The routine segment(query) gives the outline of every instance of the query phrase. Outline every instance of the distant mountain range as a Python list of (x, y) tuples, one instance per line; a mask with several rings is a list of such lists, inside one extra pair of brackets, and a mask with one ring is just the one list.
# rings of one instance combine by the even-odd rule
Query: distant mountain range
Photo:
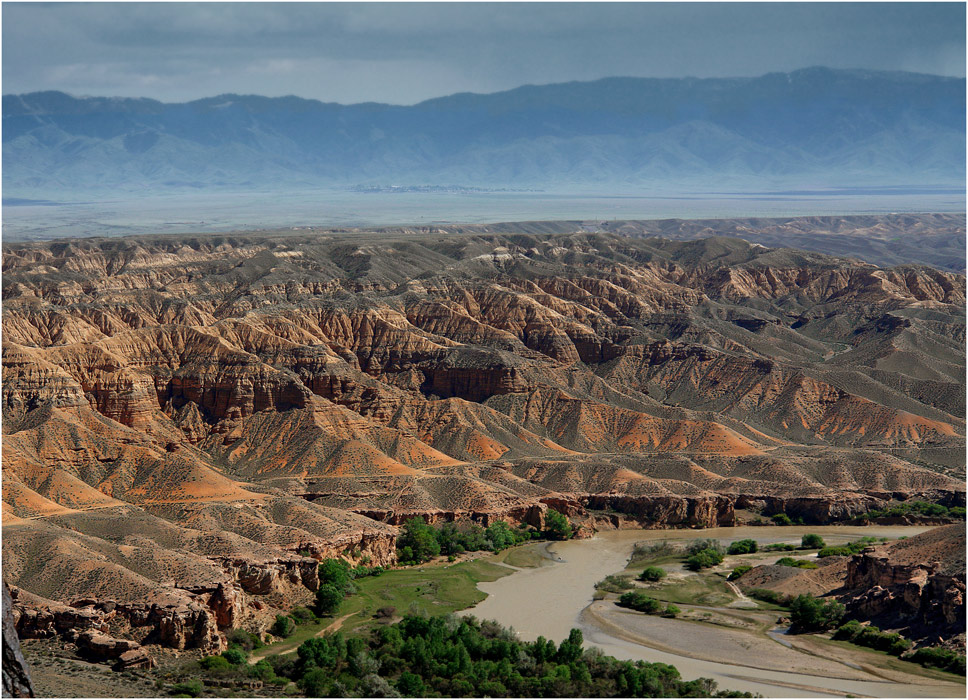
[(640, 187), (703, 190), (873, 186), (965, 186), (965, 80), (921, 74), (812, 68), (751, 78), (711, 79), (608, 78), (596, 81), (525, 87), (493, 94), (458, 94), (404, 107), (373, 103), (342, 105), (298, 98), (226, 95), (180, 104), (167, 104), (148, 99), (74, 97), (56, 91), (3, 96), (3, 187), (7, 197), (75, 198), (92, 193), (136, 194), (147, 191), (210, 189), (233, 190), (340, 186), (441, 185), (630, 191)]

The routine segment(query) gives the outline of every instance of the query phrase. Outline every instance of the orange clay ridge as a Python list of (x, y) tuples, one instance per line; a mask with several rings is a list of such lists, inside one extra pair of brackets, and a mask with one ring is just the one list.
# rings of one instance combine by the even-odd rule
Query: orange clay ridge
[(838, 522), (893, 500), (918, 497), (949, 505), (964, 504), (965, 276), (921, 266), (881, 269), (863, 262), (715, 237), (688, 242), (610, 234), (520, 234), (507, 224), (500, 233), (482, 228), (147, 237), (12, 244), (3, 247), (3, 569), (21, 611), (29, 610), (37, 627), (119, 613), (148, 640), (176, 647), (221, 648), (228, 627), (266, 628), (277, 610), (309, 600), (316, 583), (313, 560), (332, 555), (391, 565), (397, 524), (411, 517), (538, 523), (549, 505), (568, 513), (586, 536), (596, 528), (729, 526), (749, 513), (785, 512), (811, 523)]

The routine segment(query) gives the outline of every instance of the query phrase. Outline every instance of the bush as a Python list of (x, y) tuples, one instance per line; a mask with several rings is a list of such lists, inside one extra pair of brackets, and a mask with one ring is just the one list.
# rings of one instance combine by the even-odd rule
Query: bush
[(611, 575), (595, 584), (596, 590), (617, 593), (628, 590), (634, 587), (631, 581), (625, 577), (615, 575)]
[(719, 540), (708, 538), (693, 540), (688, 546), (686, 550), (688, 555), (693, 555), (710, 550), (722, 555), (726, 551)]
[(544, 521), (545, 534), (548, 539), (557, 540), (566, 540), (572, 537), (573, 531), (570, 523), (564, 514), (550, 508), (545, 512)]
[(776, 543), (765, 546), (763, 551), (769, 552), (780, 551), (794, 551), (798, 548), (795, 545), (786, 543)]
[(782, 526), (786, 526), (793, 525), (793, 522), (789, 516), (784, 513), (780, 513), (773, 515), (771, 519), (774, 524)]
[(655, 614), (659, 612), (661, 605), (659, 601), (640, 592), (633, 591), (623, 594), (617, 603), (617, 605), (649, 614)]
[(800, 594), (790, 602), (791, 632), (795, 633), (824, 631), (837, 626), (845, 614), (845, 606), (834, 600), (823, 600), (807, 594)]
[(304, 624), (318, 620), (316, 616), (309, 608), (303, 607), (296, 607), (290, 613), (291, 617), (299, 624)]
[(752, 539), (743, 539), (730, 544), (727, 553), (731, 555), (739, 555), (753, 553), (757, 552), (758, 546), (756, 541)]
[(332, 585), (344, 595), (349, 591), (351, 577), (350, 566), (345, 560), (330, 558), (321, 561), (318, 568), (320, 583)]
[(668, 604), (661, 614), (662, 617), (670, 618), (674, 618), (678, 616), (681, 612), (680, 608), (673, 604)]
[(803, 559), (797, 559), (790, 557), (783, 557), (775, 562), (775, 565), (809, 569), (815, 569), (819, 566), (814, 562)]
[(320, 615), (332, 615), (337, 612), (343, 600), (344, 596), (343, 592), (330, 583), (320, 585), (315, 594), (316, 606), (316, 612)]
[(825, 547), (825, 543), (822, 537), (817, 534), (806, 534), (802, 536), (801, 547), (803, 549), (821, 549)]
[(719, 552), (713, 549), (705, 549), (687, 558), (685, 562), (686, 568), (695, 571), (705, 568), (710, 568), (717, 565), (723, 561), (723, 555)]
[(957, 654), (955, 651), (940, 647), (923, 647), (915, 651), (908, 659), (924, 666), (933, 667), (962, 675), (965, 675), (965, 656)]
[(174, 684), (170, 690), (171, 694), (177, 696), (199, 697), (203, 691), (203, 686), (200, 680), (196, 679), (195, 679)]
[(825, 547), (818, 552), (818, 558), (824, 558), (832, 556), (850, 556), (854, 554), (849, 547), (843, 546), (838, 547)]
[(226, 636), (227, 642), (229, 646), (236, 646), (247, 652), (257, 647), (262, 645), (261, 640), (256, 636), (243, 629), (236, 628), (230, 630)]
[(227, 670), (233, 666), (227, 659), (222, 656), (207, 656), (200, 660), (201, 667), (210, 671)]
[(287, 616), (281, 615), (277, 615), (274, 623), (270, 630), (273, 635), (282, 638), (287, 638), (292, 635), (295, 630), (296, 625), (293, 619)]
[(426, 689), (423, 681), (421, 677), (409, 671), (402, 673), (396, 684), (397, 688), (404, 696), (411, 697), (422, 697), (426, 694)]
[(384, 606), (376, 610), (374, 617), (381, 619), (389, 619), (393, 617), (396, 613), (396, 608), (392, 606)]
[(734, 568), (727, 578), (727, 580), (732, 581), (739, 579), (743, 575), (752, 569), (752, 566), (746, 565), (742, 565)]
[(746, 591), (746, 593), (749, 597), (766, 602), (782, 606), (786, 606), (789, 602), (789, 599), (778, 592), (768, 589), (757, 588)]
[(298, 686), (303, 690), (307, 697), (313, 697), (318, 698), (327, 697), (329, 688), (332, 681), (332, 675), (328, 672), (319, 668), (313, 668), (306, 673), (298, 682)]
[(666, 573), (661, 567), (651, 566), (643, 570), (643, 572), (638, 577), (640, 581), (657, 582), (666, 576)]
[(247, 655), (242, 650), (233, 647), (226, 650), (221, 655), (228, 663), (237, 666), (246, 664), (247, 660)]

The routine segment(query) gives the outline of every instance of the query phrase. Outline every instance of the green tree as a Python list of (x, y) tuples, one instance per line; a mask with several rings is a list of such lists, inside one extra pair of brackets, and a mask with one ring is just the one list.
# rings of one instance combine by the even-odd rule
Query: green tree
[(544, 516), (544, 527), (546, 536), (550, 539), (555, 540), (566, 540), (572, 537), (573, 531), (570, 523), (565, 515), (549, 507)]
[(795, 633), (824, 631), (837, 626), (845, 615), (845, 609), (843, 605), (835, 600), (823, 600), (807, 594), (800, 594), (790, 602), (791, 631)]
[(281, 615), (277, 615), (274, 623), (270, 630), (271, 633), (276, 636), (282, 638), (286, 638), (292, 635), (295, 630), (296, 625), (293, 619), (287, 616)]
[(304, 692), (307, 697), (318, 698), (327, 697), (327, 692), (332, 681), (332, 674), (320, 668), (313, 668), (303, 675), (298, 684), (299, 688)]
[(772, 520), (774, 524), (778, 525), (785, 526), (793, 525), (793, 522), (789, 516), (784, 513), (779, 513), (772, 516)]
[(757, 552), (758, 547), (757, 542), (753, 539), (743, 539), (730, 544), (727, 553), (731, 555), (739, 555), (753, 553)]
[(422, 697), (426, 695), (426, 688), (422, 678), (418, 674), (407, 671), (402, 673), (396, 684), (397, 688), (404, 696), (411, 697)]
[(247, 658), (245, 652), (237, 648), (233, 647), (228, 649), (222, 653), (222, 657), (229, 663), (237, 666), (246, 664)]
[(666, 572), (662, 568), (655, 566), (650, 566), (645, 568), (638, 578), (642, 581), (657, 582), (666, 576)]
[(322, 561), (319, 566), (319, 577), (321, 583), (332, 585), (344, 594), (348, 591), (350, 584), (351, 576), (349, 563), (341, 559), (328, 558)]
[(486, 529), (485, 535), (494, 551), (500, 551), (517, 543), (517, 539), (514, 532), (505, 521), (496, 521)]
[(686, 568), (696, 571), (705, 568), (710, 568), (717, 565), (723, 561), (723, 555), (719, 552), (713, 549), (705, 549), (689, 557), (685, 561)]
[(398, 557), (402, 563), (419, 563), (424, 562), (440, 554), (440, 544), (437, 538), (435, 530), (427, 524), (421, 516), (407, 520), (404, 524), (401, 533), (397, 541)]
[(332, 584), (321, 584), (317, 590), (315, 596), (317, 614), (322, 615), (331, 615), (337, 612), (343, 600), (344, 596), (342, 591)]
[(821, 549), (825, 547), (825, 543), (822, 537), (818, 534), (806, 534), (802, 536), (801, 545), (801, 549)]

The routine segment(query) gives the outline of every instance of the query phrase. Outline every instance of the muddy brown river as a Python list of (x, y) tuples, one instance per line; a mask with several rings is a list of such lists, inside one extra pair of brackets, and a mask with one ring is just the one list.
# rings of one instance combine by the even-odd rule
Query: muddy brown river
[[(762, 545), (775, 542), (798, 542), (803, 533), (817, 533), (834, 544), (866, 536), (894, 538), (915, 535), (928, 527), (881, 526), (865, 527), (820, 526), (798, 527), (744, 527), (697, 530), (624, 530), (601, 533), (592, 539), (530, 545), (542, 551), (547, 558), (544, 566), (518, 569), (504, 578), (478, 585), (489, 597), (467, 612), (481, 619), (493, 619), (515, 630), (522, 639), (533, 640), (541, 635), (560, 642), (574, 626), (582, 630), (587, 646), (595, 646), (616, 658), (673, 664), (686, 680), (700, 677), (713, 678), (721, 688), (758, 693), (768, 697), (842, 697), (847, 695), (877, 697), (965, 697), (965, 683), (943, 681), (906, 674), (885, 674), (872, 667), (863, 668), (845, 659), (827, 658), (794, 649), (779, 635), (754, 634), (746, 631), (692, 621), (667, 619), (632, 613), (605, 601), (593, 602), (594, 584), (607, 575), (623, 571), (636, 541), (683, 540), (711, 537), (727, 542), (750, 537)], [(760, 616), (777, 615), (760, 611)]]

